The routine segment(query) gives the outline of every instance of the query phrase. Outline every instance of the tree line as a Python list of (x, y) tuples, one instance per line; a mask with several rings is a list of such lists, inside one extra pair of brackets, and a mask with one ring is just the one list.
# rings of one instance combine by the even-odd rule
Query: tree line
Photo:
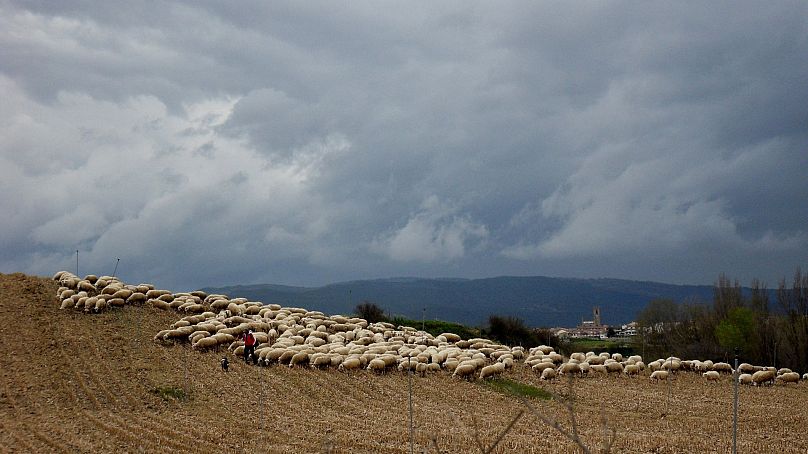
[(773, 292), (757, 279), (753, 279), (748, 289), (743, 289), (737, 280), (733, 281), (722, 274), (715, 283), (712, 302), (688, 301), (680, 304), (664, 299), (653, 300), (640, 313), (637, 320), (639, 327), (635, 349), (649, 358), (675, 356), (686, 358), (712, 359), (731, 362), (737, 350), (741, 361), (759, 365), (771, 365), (777, 367), (786, 367), (800, 371), (808, 371), (808, 274), (803, 274), (798, 267), (790, 283), (783, 278)]

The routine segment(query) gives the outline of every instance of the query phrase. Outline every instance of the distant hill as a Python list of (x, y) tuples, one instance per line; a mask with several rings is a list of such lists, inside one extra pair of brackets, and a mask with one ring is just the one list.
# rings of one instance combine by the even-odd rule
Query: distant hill
[(496, 277), (480, 279), (444, 279), (396, 278), (342, 282), (319, 287), (297, 287), (267, 284), (243, 285), (203, 289), (210, 293), (221, 293), (234, 297), (243, 297), (262, 302), (303, 307), (331, 314), (347, 314), (352, 312), (356, 305), (364, 301), (376, 303), (391, 315), (400, 315), (417, 320), (423, 317), (479, 326), (492, 314), (515, 316), (521, 318), (530, 326), (574, 326), (584, 319), (591, 320), (592, 306), (601, 306), (603, 323), (615, 325), (632, 321), (648, 302), (657, 298), (668, 298), (678, 302), (689, 300), (712, 301), (713, 286), (672, 285), (663, 283), (614, 279), (583, 279), (536, 277)]

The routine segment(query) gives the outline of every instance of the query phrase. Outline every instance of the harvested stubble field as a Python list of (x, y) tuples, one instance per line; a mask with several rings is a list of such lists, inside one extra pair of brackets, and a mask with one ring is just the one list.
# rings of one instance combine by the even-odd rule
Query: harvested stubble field
[[(54, 298), (58, 285), (51, 280), (18, 274), (0, 275), (0, 374), (0, 452), (372, 452), (409, 453), (408, 376), (397, 372), (379, 375), (364, 371), (349, 373), (277, 366), (266, 368), (247, 366), (233, 358), (229, 373), (221, 372), (219, 362), (224, 353), (196, 353), (186, 346), (163, 346), (152, 342), (153, 335), (180, 317), (176, 313), (129, 306), (96, 315), (59, 310)], [(731, 447), (732, 389), (730, 377), (709, 384), (696, 374), (680, 374), (669, 385), (651, 383), (647, 375), (637, 378), (613, 377), (579, 379), (574, 382), (576, 416), (581, 437), (596, 450), (606, 437), (601, 417), (617, 432), (612, 452), (729, 452)], [(441, 373), (422, 378), (412, 377), (415, 448), (417, 452), (477, 452), (493, 443), (514, 417), (527, 408), (517, 399), (476, 382), (459, 381)], [(808, 384), (740, 389), (739, 452), (808, 452)], [(527, 410), (492, 452), (545, 453), (576, 452), (575, 446)], [(567, 382), (545, 383), (519, 363), (505, 377), (562, 394), (567, 392)], [(531, 406), (569, 429), (569, 415), (558, 401), (532, 399)]]

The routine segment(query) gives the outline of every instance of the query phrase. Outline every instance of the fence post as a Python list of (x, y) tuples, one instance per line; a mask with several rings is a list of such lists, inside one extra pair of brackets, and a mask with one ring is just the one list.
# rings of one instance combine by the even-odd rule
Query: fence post
[(737, 436), (738, 414), (738, 370), (739, 350), (736, 346), (735, 351), (735, 356), (733, 376), (734, 388), (733, 418), (733, 427), (732, 450), (732, 454), (737, 454)]
[(409, 399), (409, 424), (410, 446), (410, 454), (414, 454), (414, 440), (413, 417), (412, 388), (412, 380), (411, 355), (408, 358), (408, 377)]

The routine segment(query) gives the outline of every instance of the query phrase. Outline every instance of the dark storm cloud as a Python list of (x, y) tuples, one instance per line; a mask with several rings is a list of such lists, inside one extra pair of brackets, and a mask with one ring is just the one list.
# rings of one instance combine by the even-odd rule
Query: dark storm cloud
[(605, 276), (685, 282), (711, 282), (721, 271), (745, 280), (758, 276), (772, 283), (804, 261), (808, 247), (808, 181), (802, 171), (808, 164), (807, 8), (803, 3), (623, 3), (581, 4), (535, 3), (393, 3), (241, 2), (237, 7), (216, 2), (154, 3), (147, 8), (128, 2), (29, 2), (0, 5), (0, 156), (3, 194), (0, 205), (6, 219), (0, 238), (4, 253), (0, 269), (47, 273), (71, 266), (71, 254), (80, 249), (88, 271), (98, 272), (121, 256), (124, 276), (180, 287), (265, 281), (307, 284), (384, 275), (483, 276), (510, 274)]

